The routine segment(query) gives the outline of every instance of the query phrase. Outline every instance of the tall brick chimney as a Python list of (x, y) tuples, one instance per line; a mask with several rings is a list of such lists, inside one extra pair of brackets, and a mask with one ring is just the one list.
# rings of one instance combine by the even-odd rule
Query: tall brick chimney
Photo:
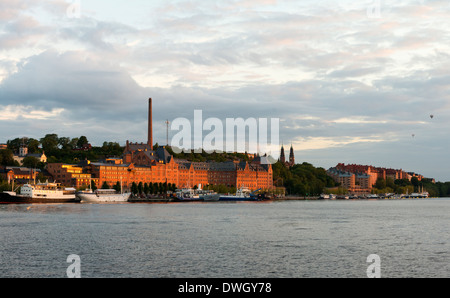
[(150, 150), (153, 150), (153, 139), (152, 122), (152, 98), (149, 98), (149, 103), (148, 120), (148, 144), (150, 148)]

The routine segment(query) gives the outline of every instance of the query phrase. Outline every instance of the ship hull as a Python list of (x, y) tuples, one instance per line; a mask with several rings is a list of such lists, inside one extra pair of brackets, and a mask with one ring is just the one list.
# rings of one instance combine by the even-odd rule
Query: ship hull
[(220, 197), (220, 195), (218, 194), (208, 194), (200, 197), (203, 198), (204, 201), (208, 202), (212, 202), (219, 201)]
[(178, 197), (178, 196), (173, 199), (174, 202), (200, 202), (204, 201), (204, 199), (199, 197)]
[(129, 199), (131, 195), (130, 193), (124, 194), (101, 195), (98, 195), (94, 193), (78, 193), (77, 196), (81, 201), (83, 203), (92, 203), (123, 202), (127, 202)]
[(220, 198), (219, 196), (219, 201), (257, 201), (259, 200), (255, 197), (245, 197), (227, 196), (221, 196)]
[(54, 204), (65, 203), (79, 203), (80, 199), (71, 196), (67, 198), (35, 198), (17, 195), (13, 195), (6, 193), (0, 193), (0, 204), (49, 204), (56, 203)]

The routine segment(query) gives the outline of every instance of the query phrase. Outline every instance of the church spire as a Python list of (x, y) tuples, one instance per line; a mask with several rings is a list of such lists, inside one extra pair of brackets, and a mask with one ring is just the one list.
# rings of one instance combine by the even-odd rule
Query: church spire
[(283, 144), (281, 148), (280, 158), (280, 162), (284, 164), (286, 161), (284, 149)]
[(295, 164), (294, 150), (293, 149), (292, 142), (291, 145), (289, 157), (289, 164), (290, 166), (294, 166)]

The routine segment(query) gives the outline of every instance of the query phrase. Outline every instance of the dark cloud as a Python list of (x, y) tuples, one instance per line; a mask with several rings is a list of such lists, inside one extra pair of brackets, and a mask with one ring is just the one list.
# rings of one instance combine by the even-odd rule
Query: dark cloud
[[(88, 112), (102, 110), (107, 111), (131, 111), (135, 109), (134, 99), (144, 89), (138, 86), (125, 71), (113, 63), (109, 63), (80, 52), (67, 52), (62, 54), (52, 51), (47, 51), (41, 54), (31, 57), (24, 61), (17, 72), (4, 80), (0, 86), (1, 97), (0, 103), (4, 105), (12, 104), (21, 105), (32, 105), (46, 110), (50, 110), (55, 107), (60, 107), (69, 111), (75, 109)], [(115, 116), (120, 117), (120, 112)]]

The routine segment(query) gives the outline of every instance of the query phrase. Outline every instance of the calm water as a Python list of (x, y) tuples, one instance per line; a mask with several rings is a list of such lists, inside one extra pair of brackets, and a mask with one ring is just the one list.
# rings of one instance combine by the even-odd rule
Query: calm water
[(367, 268), (370, 264), (365, 261), (370, 254), (378, 254), (381, 259), (381, 277), (450, 277), (450, 199), (428, 199), (424, 200), (345, 201), (292, 201), (261, 203), (114, 204), (8, 205), (0, 205), (0, 277), (66, 277), (67, 257), (73, 253), (81, 257), (81, 277), (251, 277), (358, 277), (365, 278)]

